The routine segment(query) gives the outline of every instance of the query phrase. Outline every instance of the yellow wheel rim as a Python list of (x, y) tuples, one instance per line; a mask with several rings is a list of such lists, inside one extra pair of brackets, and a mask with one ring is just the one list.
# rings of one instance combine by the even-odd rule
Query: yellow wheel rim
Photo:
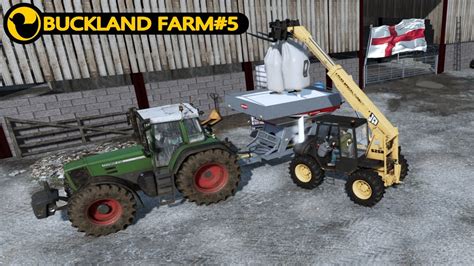
[(310, 181), (312, 177), (312, 174), (310, 169), (307, 165), (303, 164), (298, 164), (295, 168), (295, 173), (297, 178), (302, 182), (306, 183)]
[(371, 187), (366, 181), (362, 180), (357, 180), (353, 183), (352, 188), (352, 189), (355, 195), (359, 198), (365, 200), (370, 198), (372, 194), (372, 190)]

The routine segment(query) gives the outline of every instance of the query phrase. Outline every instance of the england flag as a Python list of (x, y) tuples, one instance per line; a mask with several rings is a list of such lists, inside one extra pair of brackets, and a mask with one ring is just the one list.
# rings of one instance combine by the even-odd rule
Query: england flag
[(404, 52), (417, 51), (422, 51), (426, 52), (427, 46), (424, 34), (425, 28), (425, 24), (423, 19), (404, 19), (399, 24), (392, 26), (381, 26), (372, 28), (371, 35), (371, 42), (369, 45), (368, 58), (380, 58), (387, 57)]

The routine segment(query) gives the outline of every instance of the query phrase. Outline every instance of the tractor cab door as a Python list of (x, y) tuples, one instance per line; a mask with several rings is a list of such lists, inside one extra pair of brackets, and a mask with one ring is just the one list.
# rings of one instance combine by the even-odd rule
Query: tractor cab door
[(349, 128), (339, 127), (339, 137), (337, 147), (338, 150), (337, 155), (336, 170), (347, 173), (349, 173), (357, 169), (357, 156), (356, 137), (355, 133), (354, 128)]
[(339, 133), (339, 126), (334, 124), (326, 123), (319, 123), (317, 127), (316, 138), (317, 136), (317, 155), (321, 164), (325, 166), (332, 160), (332, 153), (334, 149), (338, 145)]
[(183, 139), (180, 128), (180, 121), (171, 121), (157, 124), (153, 124), (152, 129), (153, 140), (152, 147), (155, 167), (162, 167), (168, 165), (173, 154), (178, 147), (183, 143)]

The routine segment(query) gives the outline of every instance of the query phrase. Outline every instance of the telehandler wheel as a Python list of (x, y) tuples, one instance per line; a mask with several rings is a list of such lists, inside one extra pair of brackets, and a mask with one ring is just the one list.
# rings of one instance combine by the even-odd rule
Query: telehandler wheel
[(69, 201), (67, 210), (72, 226), (77, 227), (79, 232), (84, 232), (88, 235), (97, 236), (101, 236), (116, 232), (124, 229), (133, 222), (136, 211), (136, 201), (133, 195), (125, 189), (116, 185), (90, 185), (81, 189), (72, 196)]
[(399, 161), (401, 165), (401, 168), (400, 181), (403, 181), (407, 175), (407, 174), (409, 170), (409, 166), (407, 161), (403, 155), (401, 153), (399, 156)]
[(238, 185), (240, 180), (240, 167), (237, 161), (237, 157), (233, 154), (227, 151), (219, 149), (213, 149), (189, 156), (183, 164), (178, 172), (176, 179), (176, 187), (188, 200), (194, 202), (199, 205), (205, 204), (206, 205), (224, 200), (235, 194)]
[(295, 156), (290, 163), (289, 169), (291, 178), (296, 185), (302, 188), (307, 189), (314, 189), (322, 183), (324, 179), (324, 172), (315, 160), (309, 156)]
[(351, 200), (355, 203), (360, 205), (369, 207), (373, 206), (382, 199), (385, 191), (384, 183), (381, 178), (377, 173), (372, 170), (358, 170), (350, 175), (346, 183), (345, 188), (346, 192)]

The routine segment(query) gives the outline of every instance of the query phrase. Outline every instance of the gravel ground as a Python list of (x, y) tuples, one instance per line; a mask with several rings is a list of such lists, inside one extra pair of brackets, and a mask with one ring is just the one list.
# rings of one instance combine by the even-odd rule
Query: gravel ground
[[(238, 194), (221, 204), (204, 207), (187, 202), (158, 207), (158, 199), (145, 198), (145, 207), (139, 211), (137, 221), (125, 231), (99, 238), (86, 237), (69, 226), (65, 212), (43, 220), (36, 220), (30, 208), (30, 194), (39, 186), (29, 178), (31, 170), (10, 177), (12, 172), (28, 168), (35, 160), (4, 160), (0, 162), (0, 229), (0, 264), (57, 264), (70, 263), (145, 264), (189, 264), (299, 263), (376, 264), (474, 264), (474, 190), (472, 145), (474, 133), (474, 72), (461, 73), (418, 77), (370, 86), (367, 90), (369, 95), (391, 121), (399, 127), (403, 152), (409, 161), (410, 171), (405, 183), (387, 190), (384, 198), (374, 208), (366, 208), (353, 204), (345, 194), (342, 181), (328, 177), (323, 185), (311, 191), (299, 189), (290, 180), (287, 172), (288, 162), (284, 160), (270, 164), (243, 168), (243, 180)], [(220, 135), (228, 136), (239, 145), (246, 143), (247, 128), (220, 130)]]

